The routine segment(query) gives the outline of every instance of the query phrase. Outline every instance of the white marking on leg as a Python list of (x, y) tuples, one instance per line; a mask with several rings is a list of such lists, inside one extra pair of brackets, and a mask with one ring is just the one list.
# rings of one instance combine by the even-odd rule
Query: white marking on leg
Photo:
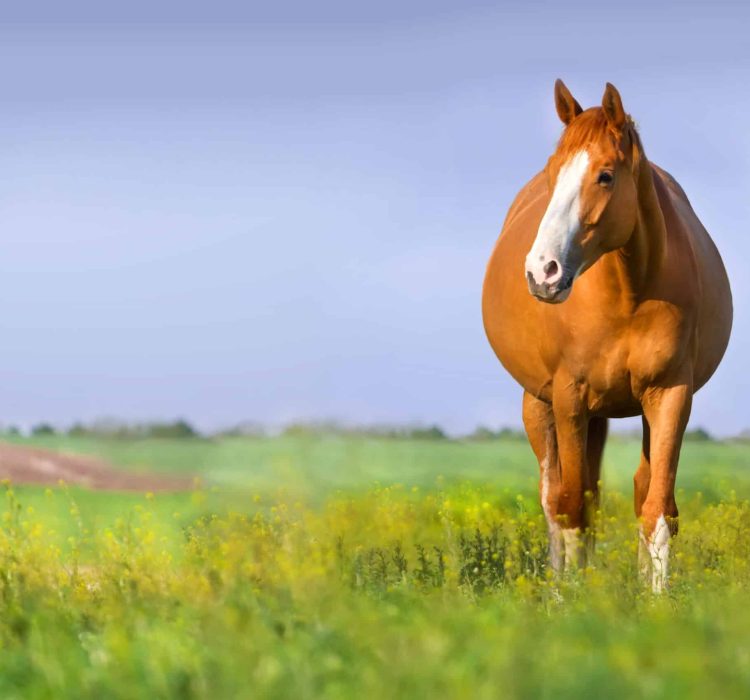
[(661, 593), (665, 588), (667, 583), (669, 558), (670, 540), (670, 530), (663, 514), (658, 519), (654, 530), (650, 537), (646, 540), (646, 544), (651, 561), (652, 585), (652, 589), (654, 593)]
[(638, 545), (638, 567), (639, 573), (644, 584), (648, 584), (651, 574), (652, 568), (651, 557), (646, 539), (641, 528), (639, 532)]
[(550, 438), (548, 435), (547, 446), (547, 451), (545, 457), (540, 464), (542, 477), (541, 492), (541, 499), (543, 511), (545, 515), (548, 527), (549, 549), (549, 560), (553, 571), (558, 572), (562, 571), (563, 561), (563, 545), (561, 528), (552, 514), (548, 500), (549, 496), (549, 455), (551, 451)]
[(564, 528), (562, 532), (565, 548), (565, 570), (567, 571), (582, 567), (584, 563), (584, 550), (581, 535), (581, 530), (578, 528)]
[(589, 164), (589, 154), (584, 149), (572, 156), (559, 172), (554, 192), (540, 224), (536, 238), (526, 259), (526, 271), (531, 272), (537, 284), (545, 280), (544, 267), (550, 260), (557, 260), (564, 263), (573, 240), (580, 228), (580, 196), (583, 179)]

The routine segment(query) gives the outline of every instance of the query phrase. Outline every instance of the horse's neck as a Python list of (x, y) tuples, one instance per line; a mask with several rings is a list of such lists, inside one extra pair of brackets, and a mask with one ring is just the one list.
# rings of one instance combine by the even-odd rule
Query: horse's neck
[(635, 303), (639, 301), (657, 278), (664, 259), (666, 243), (666, 227), (663, 213), (650, 164), (641, 149), (638, 167), (637, 189), (638, 193), (638, 209), (635, 228), (627, 244), (621, 250), (622, 254), (617, 257), (622, 268), (620, 277), (625, 290)]

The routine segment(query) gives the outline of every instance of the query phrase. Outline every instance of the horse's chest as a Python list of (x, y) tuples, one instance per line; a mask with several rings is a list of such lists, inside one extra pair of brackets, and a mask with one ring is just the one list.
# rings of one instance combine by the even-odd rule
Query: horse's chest
[(589, 354), (587, 360), (577, 365), (573, 364), (568, 368), (574, 375), (577, 368), (587, 389), (586, 393), (589, 410), (593, 413), (615, 411), (630, 411), (637, 401), (634, 394), (633, 379), (628, 359), (629, 354), (626, 343), (610, 343)]
[(561, 374), (577, 377), (586, 387), (588, 407), (591, 412), (613, 415), (638, 412), (642, 395), (646, 388), (660, 382), (680, 367), (689, 348), (689, 338), (684, 324), (678, 318), (661, 316), (657, 318), (634, 318), (631, 322), (614, 327), (596, 335), (592, 342), (582, 344), (577, 352), (566, 352)]

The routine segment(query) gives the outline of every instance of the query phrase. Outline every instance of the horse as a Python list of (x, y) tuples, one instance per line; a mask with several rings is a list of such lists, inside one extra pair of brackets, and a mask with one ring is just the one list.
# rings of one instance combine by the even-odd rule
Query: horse
[(555, 108), (564, 126), (556, 148), (543, 169), (521, 189), (510, 208), (488, 264), (482, 292), (482, 314), (487, 337), (500, 362), (523, 389), (522, 417), (528, 440), (540, 467), (540, 496), (549, 534), (549, 564), (558, 573), (584, 566), (593, 549), (593, 519), (598, 506), (601, 462), (609, 418), (642, 416), (643, 435), (640, 461), (634, 476), (634, 511), (640, 522), (638, 562), (640, 571), (657, 594), (665, 589), (668, 577), (670, 543), (678, 528), (678, 510), (674, 493), (681, 443), (690, 413), (693, 394), (709, 380), (723, 357), (730, 336), (733, 310), (729, 281), (718, 250), (693, 209), (683, 189), (670, 174), (648, 160), (633, 119), (625, 112), (619, 90), (607, 82), (601, 105), (584, 110), (561, 80), (555, 81)]

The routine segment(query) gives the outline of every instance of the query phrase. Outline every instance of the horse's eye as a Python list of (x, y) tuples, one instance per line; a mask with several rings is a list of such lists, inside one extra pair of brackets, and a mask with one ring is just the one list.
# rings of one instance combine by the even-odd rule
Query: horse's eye
[(601, 185), (608, 185), (613, 182), (614, 176), (612, 172), (605, 170), (600, 172), (599, 177), (598, 175), (597, 183)]

